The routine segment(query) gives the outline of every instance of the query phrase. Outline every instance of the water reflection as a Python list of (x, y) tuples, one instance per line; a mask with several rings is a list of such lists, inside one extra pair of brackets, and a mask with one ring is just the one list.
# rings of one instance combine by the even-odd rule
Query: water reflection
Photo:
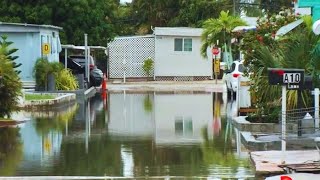
[(0, 129), (0, 174), (3, 175), (7, 176), (11, 176), (15, 175), (15, 171), (22, 159), (22, 144), (19, 133), (19, 129), (17, 128), (5, 127)]
[[(203, 177), (214, 178), (240, 178), (253, 177), (247, 158), (240, 158), (236, 151), (234, 130), (227, 118), (226, 105), (224, 96), (220, 93), (190, 92), (186, 93), (162, 92), (144, 92), (136, 93), (123, 91), (116, 93), (109, 93), (103, 101), (100, 94), (88, 100), (80, 100), (73, 106), (66, 108), (50, 116), (30, 114), (32, 120), (20, 127), (21, 141), (23, 145), (22, 159), (12, 174), (19, 175), (55, 175), (84, 176), (104, 176), (127, 177), (164, 176)], [(6, 175), (0, 171), (1, 175)]]

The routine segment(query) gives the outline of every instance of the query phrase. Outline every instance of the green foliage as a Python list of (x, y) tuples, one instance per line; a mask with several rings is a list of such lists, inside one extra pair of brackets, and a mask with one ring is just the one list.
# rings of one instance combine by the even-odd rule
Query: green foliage
[(67, 69), (63, 69), (57, 73), (56, 80), (56, 89), (59, 90), (75, 90), (79, 88), (78, 83), (76, 77), (72, 74), (71, 70)]
[(62, 34), (62, 43), (83, 44), (84, 40), (83, 36), (86, 32), (88, 35), (88, 43), (96, 45), (104, 45), (111, 40), (115, 36), (113, 23), (111, 21), (114, 17), (114, 10), (117, 9), (117, 0), (69, 0), (62, 3), (58, 0), (53, 0), (55, 1), (50, 1), (49, 6), (52, 10), (52, 16), (48, 18), (52, 18), (52, 24), (57, 25), (63, 27), (64, 31)]
[(149, 78), (150, 75), (154, 65), (154, 60), (153, 62), (152, 58), (148, 57), (150, 58), (145, 59), (143, 65), (143, 69), (146, 73), (148, 76)]
[(60, 35), (62, 43), (76, 44), (83, 44), (84, 40), (84, 33), (88, 33), (89, 39), (88, 37), (89, 44), (100, 45), (104, 45), (114, 37), (115, 33), (114, 24), (109, 20), (114, 18), (114, 11), (119, 3), (117, 0), (70, 0), (66, 1), (56, 0), (47, 1), (39, 0), (35, 1), (25, 0), (26, 1), (18, 0), (0, 0), (0, 21), (5, 22), (40, 24), (51, 24), (57, 26), (63, 27), (63, 30)]
[[(252, 31), (243, 35), (242, 39), (241, 48), (245, 56), (245, 63), (248, 67), (251, 76), (250, 76), (253, 83), (250, 89), (255, 105), (258, 109), (258, 114), (262, 115), (266, 112), (270, 114), (269, 110), (276, 106), (280, 106), (281, 94), (280, 86), (270, 86), (267, 77), (267, 68), (288, 68), (305, 69), (305, 75), (313, 75), (317, 82), (318, 81), (319, 63), (320, 57), (318, 53), (317, 46), (319, 39), (311, 30), (311, 21), (310, 17), (304, 17), (304, 23), (290, 32), (276, 40), (275, 37), (275, 32), (281, 27), (300, 18), (295, 16), (291, 10), (285, 10), (277, 14), (267, 16), (267, 18), (260, 18), (258, 21), (257, 31)], [(287, 91), (287, 97), (288, 101), (287, 105), (288, 109), (297, 108), (298, 104), (297, 91)], [(310, 103), (310, 93), (304, 90), (302, 97), (303, 105), (308, 107)]]
[(201, 27), (204, 20), (210, 18), (217, 18), (219, 15), (219, 11), (226, 10), (233, 11), (233, 0), (224, 0), (220, 1), (206, 0), (178, 0), (174, 1), (162, 0), (134, 0), (130, 4), (123, 6), (123, 5), (119, 7), (116, 13), (118, 17), (115, 18), (115, 23), (120, 35), (143, 34), (153, 33), (152, 32), (151, 26), (156, 27)]
[(207, 48), (212, 46), (217, 43), (218, 39), (221, 45), (222, 44), (226, 43), (227, 47), (230, 47), (231, 43), (232, 35), (232, 31), (235, 27), (243, 25), (247, 25), (246, 24), (240, 17), (234, 16), (230, 16), (228, 11), (226, 12), (221, 10), (219, 18), (215, 19), (209, 19), (204, 22), (203, 26), (204, 30), (201, 36), (202, 45), (201, 48), (201, 55), (204, 57), (208, 56), (207, 55)]
[(22, 65), (21, 63), (18, 64), (14, 61), (19, 57), (17, 56), (13, 56), (13, 52), (14, 53), (19, 50), (15, 48), (8, 48), (14, 43), (10, 41), (7, 41), (7, 36), (3, 35), (5, 36), (1, 36), (2, 40), (1, 42), (0, 40), (0, 46), (2, 46), (3, 52), (2, 52), (8, 59), (12, 63), (13, 67), (18, 74), (19, 74), (21, 73), (22, 72), (16, 69)]
[(47, 94), (37, 94), (34, 93), (30, 94), (25, 94), (25, 100), (29, 101), (34, 100), (39, 100), (50, 99), (54, 99), (55, 97), (55, 96)]
[[(243, 34), (239, 33), (236, 34), (237, 37), (242, 39), (240, 46), (240, 50), (244, 53), (245, 64), (251, 64), (255, 65), (255, 58), (252, 56), (256, 56), (256, 49), (262, 46), (266, 46), (270, 48), (271, 51), (279, 49), (279, 46), (283, 46), (287, 40), (277, 41), (275, 39), (275, 35), (277, 30), (283, 26), (292, 22), (298, 19), (298, 17), (296, 17), (291, 9), (287, 9), (276, 14), (269, 14), (263, 17), (259, 18), (257, 22), (258, 26), (256, 31), (250, 31)], [(252, 68), (257, 67), (255, 66), (251, 66)], [(252, 69), (249, 70), (252, 72)]]
[(22, 84), (18, 75), (19, 72), (15, 69), (19, 66), (14, 62), (15, 58), (11, 55), (17, 50), (15, 49), (11, 49), (10, 45), (13, 43), (8, 41), (7, 42), (6, 37), (2, 36), (2, 38), (0, 41), (0, 100), (1, 98), (0, 105), (0, 117), (9, 116), (10, 116), (11, 111), (16, 109), (17, 103), (18, 98), (21, 93)]
[(231, 168), (240, 166), (247, 162), (237, 159), (237, 158), (234, 153), (232, 146), (232, 136), (233, 132), (232, 128), (227, 128), (227, 122), (225, 118), (222, 118), (221, 121), (221, 132), (213, 137), (208, 134), (208, 132), (209, 132), (207, 127), (203, 128), (201, 131), (203, 142), (201, 145), (201, 148), (203, 163), (207, 165), (211, 165), (213, 164), (221, 166), (231, 167)]
[(292, 2), (294, 1), (290, 0), (261, 0), (260, 7), (260, 8), (265, 10), (270, 13), (275, 13), (279, 12), (282, 8), (291, 8), (293, 7)]
[(48, 78), (48, 74), (52, 72), (51, 66), (49, 62), (46, 58), (38, 58), (36, 62), (33, 70), (33, 74), (36, 81), (36, 84), (37, 90), (46, 90), (47, 88)]
[(179, 8), (177, 12), (177, 16), (171, 16), (174, 18), (171, 18), (169, 22), (169, 26), (178, 26), (197, 27), (201, 27), (203, 23), (206, 19), (219, 17), (221, 11), (230, 11), (230, 13), (233, 9), (232, 6), (232, 1), (223, 1), (201, 0), (191, 0), (187, 1), (183, 0), (179, 0)]
[(34, 67), (34, 76), (36, 80), (36, 85), (38, 90), (45, 90), (47, 89), (48, 79), (49, 74), (53, 74), (55, 78), (56, 85), (56, 89), (59, 90), (74, 90), (78, 88), (78, 84), (76, 79), (75, 77), (70, 70), (64, 69), (61, 63), (57, 62), (50, 62), (45, 58), (39, 58), (36, 62), (35, 66)]
[(79, 107), (78, 104), (75, 103), (75, 104), (65, 109), (54, 116), (52, 117), (39, 117), (35, 119), (35, 123), (36, 132), (40, 135), (45, 136), (49, 134), (51, 132), (63, 132), (65, 129), (66, 124), (71, 124), (71, 123), (74, 118)]

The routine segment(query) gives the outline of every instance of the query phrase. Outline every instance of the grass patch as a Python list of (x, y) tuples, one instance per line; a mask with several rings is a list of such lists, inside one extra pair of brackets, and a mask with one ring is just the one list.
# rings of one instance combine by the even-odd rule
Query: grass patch
[(0, 123), (3, 122), (13, 122), (15, 120), (9, 119), (0, 118)]
[(51, 99), (55, 99), (55, 96), (47, 94), (25, 94), (25, 100), (29, 100), (27, 101), (34, 100), (44, 100)]

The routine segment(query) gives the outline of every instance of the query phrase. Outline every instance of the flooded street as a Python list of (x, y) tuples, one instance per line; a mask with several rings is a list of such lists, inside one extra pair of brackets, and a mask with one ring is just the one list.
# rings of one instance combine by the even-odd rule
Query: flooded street
[(79, 100), (75, 104), (50, 111), (51, 112), (35, 113), (19, 112), (31, 120), (14, 128), (0, 128), (1, 143), (0, 150), (0, 176), (88, 176), (121, 178), (125, 177), (170, 179), (181, 178), (228, 179), (254, 179), (254, 172), (250, 164), (248, 156), (240, 142), (239, 132), (231, 125), (231, 117), (236, 115), (234, 102), (228, 102), (224, 94), (208, 92), (140, 92), (120, 91), (108, 93), (105, 101), (99, 94), (87, 100)]

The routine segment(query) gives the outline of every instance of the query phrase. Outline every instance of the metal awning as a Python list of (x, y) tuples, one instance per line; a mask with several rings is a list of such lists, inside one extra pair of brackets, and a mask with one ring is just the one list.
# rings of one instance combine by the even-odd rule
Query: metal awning
[(278, 36), (282, 36), (286, 34), (291, 31), (298, 26), (303, 23), (303, 19), (299, 19), (299, 20), (293, 22), (281, 27), (276, 33), (276, 37)]
[[(85, 46), (77, 46), (69, 44), (65, 44), (67, 45), (62, 45), (60, 46), (64, 49), (75, 49), (84, 50), (85, 48)], [(106, 50), (107, 48), (103, 46), (88, 46), (88, 48), (93, 49), (95, 49)]]

